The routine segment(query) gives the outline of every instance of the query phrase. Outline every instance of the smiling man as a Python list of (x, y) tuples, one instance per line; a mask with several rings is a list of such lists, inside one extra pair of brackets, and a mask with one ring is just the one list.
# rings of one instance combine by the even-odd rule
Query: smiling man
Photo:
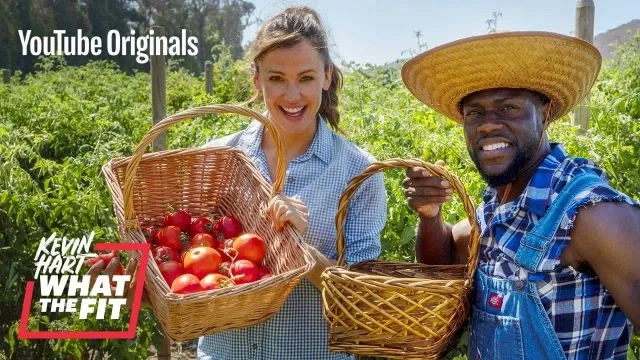
[[(634, 326), (640, 326), (640, 208), (631, 198), (610, 187), (603, 171), (588, 159), (570, 157), (559, 144), (549, 142), (546, 129), (550, 122), (565, 115), (588, 93), (600, 70), (601, 56), (593, 46), (576, 38), (551, 33), (533, 32), (511, 32), (468, 38), (434, 48), (408, 61), (402, 69), (403, 80), (410, 91), (428, 106), (463, 125), (468, 152), (488, 185), (476, 215), (481, 234), (473, 313), (470, 326), (469, 359), (625, 359)], [(451, 199), (450, 185), (422, 168), (408, 169), (404, 185), (409, 205), (420, 214), (416, 245), (417, 260), (429, 264), (467, 263), (471, 224), (466, 220), (454, 225), (447, 224), (441, 217), (441, 204)]]

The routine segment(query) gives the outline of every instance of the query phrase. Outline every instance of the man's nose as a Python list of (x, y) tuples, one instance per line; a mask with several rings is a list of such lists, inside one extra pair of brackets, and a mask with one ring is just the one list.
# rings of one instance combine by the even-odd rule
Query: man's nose
[(478, 125), (477, 130), (478, 132), (489, 133), (502, 128), (503, 124), (499, 119), (499, 115), (493, 111), (488, 111), (485, 116), (481, 123)]

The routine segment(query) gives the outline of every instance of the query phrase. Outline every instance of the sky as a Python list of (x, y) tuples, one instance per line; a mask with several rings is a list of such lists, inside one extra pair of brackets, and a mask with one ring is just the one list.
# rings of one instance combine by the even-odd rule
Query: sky
[[(352, 61), (362, 64), (369, 63), (381, 65), (409, 55), (419, 49), (418, 40), (415, 34), (418, 30), (422, 34), (420, 41), (430, 48), (465, 37), (488, 33), (487, 21), (495, 11), (502, 14), (497, 19), (497, 30), (527, 30), (550, 31), (573, 36), (575, 26), (576, 0), (426, 0), (248, 0), (255, 5), (254, 17), (264, 20), (290, 5), (308, 5), (318, 11), (328, 29), (332, 43), (332, 54), (335, 62)], [(595, 0), (594, 36), (635, 19), (640, 19), (640, 0)], [(255, 37), (257, 25), (251, 25), (244, 31), (244, 44)]]

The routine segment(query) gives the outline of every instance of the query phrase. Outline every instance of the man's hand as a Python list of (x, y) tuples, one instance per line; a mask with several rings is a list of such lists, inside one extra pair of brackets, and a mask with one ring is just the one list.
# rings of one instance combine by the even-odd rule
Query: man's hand
[[(433, 218), (439, 214), (441, 205), (452, 199), (453, 190), (448, 182), (444, 179), (438, 176), (433, 175), (430, 171), (424, 168), (414, 167), (406, 170), (406, 177), (403, 182), (404, 193), (408, 201), (409, 206), (416, 211), (422, 218)], [(444, 161), (440, 160), (434, 164), (444, 166)]]
[(306, 232), (308, 225), (308, 209), (302, 200), (296, 198), (292, 198), (279, 194), (272, 198), (269, 203), (267, 210), (267, 213), (272, 217), (273, 227), (277, 230), (281, 230), (287, 222), (291, 223), (299, 232), (300, 234), (304, 234)]

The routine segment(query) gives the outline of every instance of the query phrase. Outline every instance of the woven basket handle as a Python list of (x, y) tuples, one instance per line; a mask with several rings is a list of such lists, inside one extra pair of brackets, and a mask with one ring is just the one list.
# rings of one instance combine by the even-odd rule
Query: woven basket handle
[(250, 109), (233, 105), (220, 104), (216, 105), (209, 105), (186, 110), (172, 115), (165, 118), (153, 126), (145, 135), (137, 146), (127, 167), (124, 184), (124, 200), (125, 227), (129, 228), (138, 226), (133, 206), (133, 185), (138, 166), (147, 147), (161, 132), (173, 124), (199, 116), (217, 113), (233, 113), (246, 116), (257, 120), (261, 122), (273, 137), (276, 145), (277, 160), (276, 171), (276, 177), (273, 183), (273, 193), (278, 194), (282, 192), (285, 174), (285, 166), (283, 146), (279, 133), (275, 125), (269, 119), (258, 113)]
[(335, 220), (337, 233), (337, 243), (338, 265), (344, 267), (345, 253), (345, 247), (344, 228), (346, 221), (346, 217), (350, 200), (362, 183), (371, 176), (381, 171), (388, 169), (419, 167), (425, 168), (433, 174), (441, 177), (447, 180), (451, 185), (463, 203), (464, 209), (471, 225), (471, 239), (469, 245), (469, 257), (467, 265), (467, 274), (470, 279), (473, 279), (477, 263), (479, 239), (479, 235), (475, 218), (475, 212), (474, 205), (458, 177), (452, 174), (445, 168), (441, 166), (425, 162), (419, 159), (403, 159), (396, 158), (372, 163), (359, 174), (353, 178), (351, 180), (339, 199), (338, 208)]

